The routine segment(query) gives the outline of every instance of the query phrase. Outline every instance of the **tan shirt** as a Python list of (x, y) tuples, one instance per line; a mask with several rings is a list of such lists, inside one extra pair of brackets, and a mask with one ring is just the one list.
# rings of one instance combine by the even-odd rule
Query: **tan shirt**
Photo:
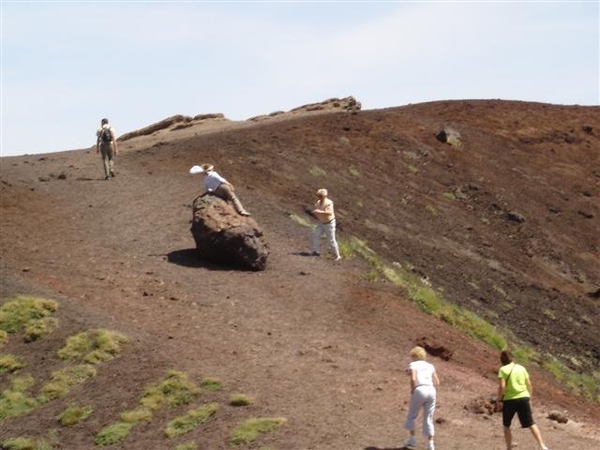
[(332, 200), (326, 198), (316, 202), (315, 207), (314, 213), (318, 220), (322, 223), (328, 223), (335, 219), (334, 208), (334, 204)]

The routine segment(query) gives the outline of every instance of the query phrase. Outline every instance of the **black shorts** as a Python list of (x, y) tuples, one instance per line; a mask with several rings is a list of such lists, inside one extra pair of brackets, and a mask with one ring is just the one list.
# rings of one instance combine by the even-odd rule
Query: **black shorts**
[(532, 414), (529, 397), (522, 398), (504, 401), (502, 412), (503, 426), (507, 428), (511, 426), (512, 420), (515, 414), (517, 414), (522, 428), (529, 428), (535, 423), (533, 419)]

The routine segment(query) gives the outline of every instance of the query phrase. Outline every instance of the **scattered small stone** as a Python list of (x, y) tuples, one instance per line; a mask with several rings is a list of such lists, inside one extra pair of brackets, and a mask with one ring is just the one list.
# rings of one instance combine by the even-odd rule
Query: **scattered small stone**
[(493, 415), (495, 411), (495, 406), (497, 402), (496, 398), (493, 396), (483, 396), (475, 399), (463, 408), (472, 413), (480, 415)]
[(424, 348), (427, 352), (429, 354), (433, 356), (439, 357), (444, 360), (447, 361), (451, 359), (453, 351), (442, 345), (432, 342), (428, 338), (424, 337), (416, 341), (416, 344)]
[(548, 415), (548, 419), (555, 421), (559, 423), (567, 423), (568, 421), (567, 415), (558, 411), (551, 411)]
[(525, 221), (525, 217), (520, 214), (516, 212), (512, 211), (508, 211), (507, 214), (508, 219), (511, 221), (518, 223), (524, 223)]

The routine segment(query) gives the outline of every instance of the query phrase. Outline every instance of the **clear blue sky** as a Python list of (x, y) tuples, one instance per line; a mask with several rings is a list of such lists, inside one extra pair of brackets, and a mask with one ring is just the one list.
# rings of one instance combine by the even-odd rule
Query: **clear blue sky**
[(228, 119), (241, 120), (335, 97), (353, 96), (368, 110), (436, 100), (457, 99), (507, 99), (563, 104), (600, 105), (600, 1), (463, 1), (347, 2), (305, 1), (290, 2), (112, 1), (1, 1), (1, 156), (6, 156), (88, 148), (95, 143), (95, 131), (102, 117), (108, 117), (119, 135), (143, 127), (175, 114), (223, 113)]

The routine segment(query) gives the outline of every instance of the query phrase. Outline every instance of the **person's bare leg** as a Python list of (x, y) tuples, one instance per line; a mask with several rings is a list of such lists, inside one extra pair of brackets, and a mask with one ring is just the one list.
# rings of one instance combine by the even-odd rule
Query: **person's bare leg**
[(511, 450), (512, 444), (512, 436), (511, 429), (507, 427), (504, 427), (504, 436), (506, 444), (506, 450)]
[(535, 424), (530, 427), (531, 431), (540, 448), (542, 449), (546, 448), (544, 443), (540, 432), (539, 429), (536, 424)]

